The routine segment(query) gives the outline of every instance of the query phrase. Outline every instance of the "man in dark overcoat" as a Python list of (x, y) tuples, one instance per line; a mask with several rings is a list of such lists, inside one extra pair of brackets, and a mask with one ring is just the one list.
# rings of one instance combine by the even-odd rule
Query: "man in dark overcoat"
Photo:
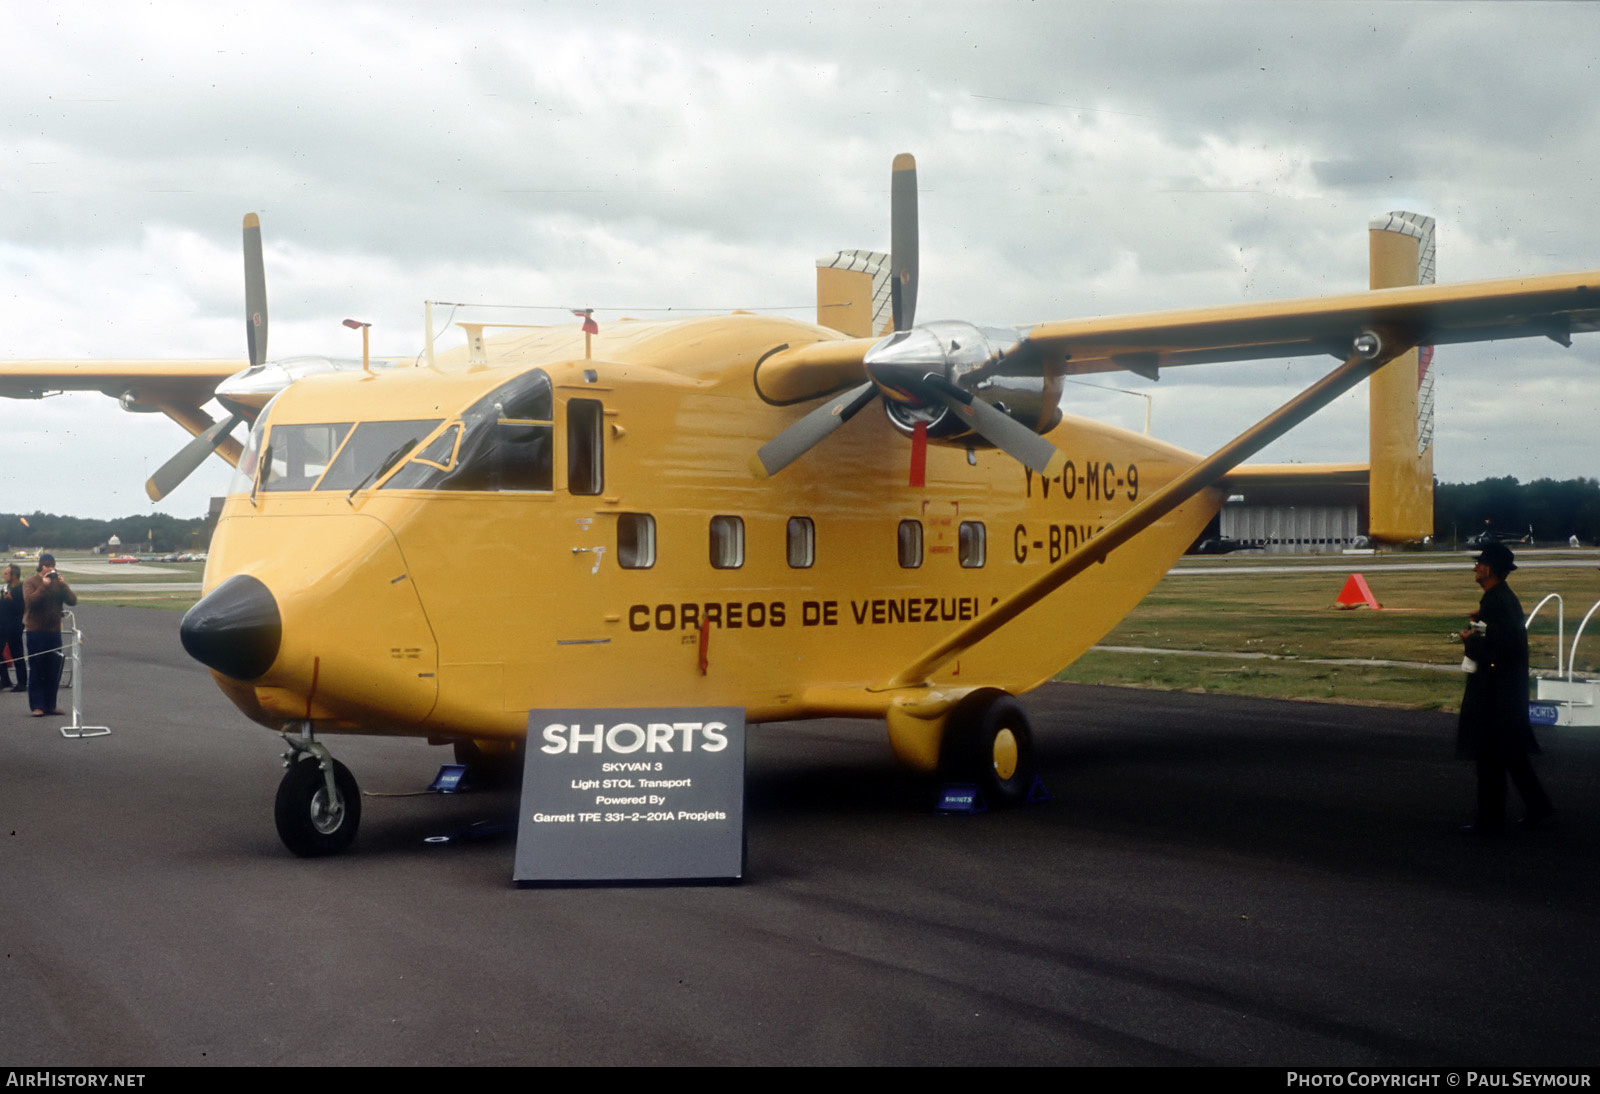
[(1459, 756), (1477, 761), (1477, 820), (1465, 830), (1478, 836), (1493, 836), (1505, 831), (1506, 783), (1508, 776), (1525, 804), (1525, 824), (1540, 825), (1552, 819), (1555, 809), (1530, 766), (1529, 754), (1540, 752), (1529, 721), (1529, 663), (1528, 642), (1521, 603), (1505, 581), (1516, 568), (1513, 552), (1504, 544), (1488, 544), (1474, 560), (1475, 580), (1484, 591), (1477, 611), (1470, 616), (1471, 625), (1460, 633), (1468, 661), (1468, 676), (1460, 713), (1457, 746)]

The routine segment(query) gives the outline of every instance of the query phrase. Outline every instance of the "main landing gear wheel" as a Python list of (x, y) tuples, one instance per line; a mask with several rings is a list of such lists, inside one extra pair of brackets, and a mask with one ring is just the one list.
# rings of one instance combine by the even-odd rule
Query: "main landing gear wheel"
[(1011, 695), (997, 689), (980, 689), (960, 700), (947, 719), (941, 753), (941, 775), (945, 780), (976, 783), (990, 807), (1017, 806), (1027, 800), (1037, 772), (1030, 724), (1022, 707)]
[(329, 793), (328, 782), (320, 762), (311, 754), (297, 754), (289, 764), (277, 792), (275, 804), (275, 821), (281, 840), (289, 850), (300, 857), (313, 857), (343, 852), (353, 843), (360, 823), (361, 801), (357, 783), (346, 766), (330, 758), (333, 770), (333, 794)]

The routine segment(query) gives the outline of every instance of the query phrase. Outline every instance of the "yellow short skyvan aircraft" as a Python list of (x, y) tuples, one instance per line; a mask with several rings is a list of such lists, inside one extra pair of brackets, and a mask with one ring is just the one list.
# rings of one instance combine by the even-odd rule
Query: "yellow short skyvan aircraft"
[[(1417, 285), (1421, 217), (1388, 217), (1371, 231), (1373, 292), (991, 329), (954, 321), (913, 325), (918, 283), (914, 161), (903, 154), (892, 165), (892, 255), (847, 252), (819, 265), (819, 324), (756, 315), (547, 328), (466, 326), (466, 346), (434, 355), (431, 338), (416, 364), (303, 358), (269, 363), (259, 222), (244, 220), (249, 362), (19, 361), (0, 364), (0, 396), (99, 389), (132, 410), (164, 411), (197, 436), (148, 485), (158, 499), (215, 450), (238, 467), (210, 551), (202, 598), (182, 621), (182, 641), (239, 709), (289, 742), (275, 814), (282, 841), (301, 856), (341, 851), (355, 838), (361, 807), (355, 781), (321, 741), (336, 732), (422, 736), (473, 757), (513, 756), (534, 707), (740, 706), (751, 723), (836, 716), (884, 720), (895, 754), (912, 768), (978, 782), (991, 804), (1022, 800), (1034, 777), (1031, 730), (1016, 697), (1081, 656), (1143, 598), (1234, 493), (1265, 484), (1362, 474), (1358, 467), (1238, 469), (1241, 462), (1363, 379), (1374, 377), (1371, 530), (1381, 541), (1417, 540), (1431, 531), (1431, 444), (1419, 432), (1419, 346), (1540, 335), (1562, 342), (1600, 325), (1600, 271), (1445, 286)], [(1283, 407), (1206, 457), (1060, 410), (1063, 377), (1300, 355), (1329, 355), (1341, 363)], [(253, 423), (242, 449), (227, 434), (242, 421)], [(202, 408), (213, 396), (225, 414), (215, 422)]]

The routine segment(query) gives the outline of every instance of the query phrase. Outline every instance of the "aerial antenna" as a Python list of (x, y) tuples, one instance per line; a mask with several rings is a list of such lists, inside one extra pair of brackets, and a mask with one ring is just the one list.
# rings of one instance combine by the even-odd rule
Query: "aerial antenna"
[(582, 328), (585, 334), (585, 360), (591, 359), (591, 342), (592, 336), (599, 333), (598, 325), (593, 318), (594, 308), (585, 309), (570, 309), (573, 315), (583, 319)]
[(372, 375), (369, 362), (369, 332), (371, 324), (351, 319), (346, 319), (341, 322), (348, 328), (361, 330), (363, 339), (363, 356), (362, 361), (363, 369), (369, 379)]

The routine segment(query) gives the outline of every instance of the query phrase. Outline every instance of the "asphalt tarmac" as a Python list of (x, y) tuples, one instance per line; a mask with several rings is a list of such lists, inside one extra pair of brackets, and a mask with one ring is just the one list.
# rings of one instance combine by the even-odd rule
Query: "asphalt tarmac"
[[(511, 839), (428, 845), (424, 839), (515, 808), (510, 793), (366, 798), (357, 851), (339, 859), (299, 861), (280, 847), (272, 822), (279, 740), (240, 717), (178, 646), (176, 612), (85, 607), (87, 719), (114, 727), (102, 740), (63, 740), (56, 719), (29, 719), (21, 694), (0, 698), (0, 1065), (826, 1063), (942, 1064), (1591, 1065), (1599, 1058), (1600, 746), (1592, 732), (1545, 729), (1538, 768), (1562, 812), (1558, 828), (1481, 845), (1457, 834), (1471, 807), (1472, 768), (1453, 759), (1453, 718), (1434, 714), (1053, 685), (1028, 697), (1052, 802), (968, 818), (932, 815), (929, 785), (896, 769), (877, 726), (846, 721), (752, 728), (748, 764), (748, 878), (733, 886), (515, 888)], [(448, 751), (405, 740), (328, 738), (367, 792), (404, 793), (425, 787)]]

